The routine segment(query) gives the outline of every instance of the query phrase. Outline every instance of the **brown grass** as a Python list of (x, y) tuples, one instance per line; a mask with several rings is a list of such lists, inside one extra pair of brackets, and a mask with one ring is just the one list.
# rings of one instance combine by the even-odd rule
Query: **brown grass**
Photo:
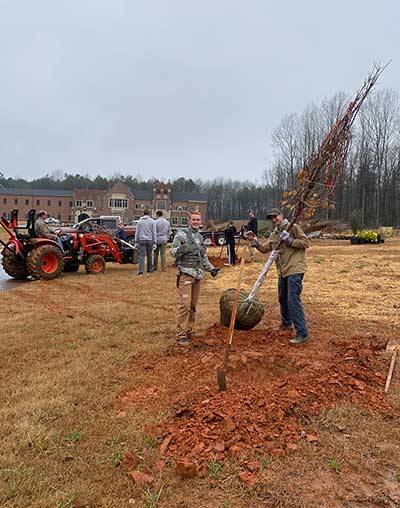
[[(175, 337), (174, 309), (176, 302), (173, 270), (139, 278), (134, 267), (109, 265), (104, 276), (88, 276), (83, 273), (66, 275), (53, 282), (31, 282), (0, 296), (2, 323), (0, 367), (1, 376), (0, 443), (0, 506), (6, 508), (147, 507), (181, 508), (204, 507), (229, 508), (250, 506), (289, 507), (396, 506), (400, 501), (400, 433), (399, 420), (364, 413), (357, 407), (339, 406), (321, 415), (308, 425), (321, 437), (317, 445), (304, 443), (294, 455), (278, 459), (254, 452), (263, 463), (262, 482), (254, 489), (246, 488), (236, 477), (243, 458), (226, 464), (218, 474), (184, 481), (178, 479), (170, 468), (156, 474), (156, 484), (150, 488), (136, 487), (119, 465), (122, 453), (129, 451), (139, 456), (139, 469), (150, 472), (149, 465), (157, 453), (156, 442), (146, 434), (146, 425), (164, 417), (165, 409), (150, 416), (133, 411), (118, 415), (115, 399), (125, 391), (137, 387), (144, 376), (151, 376), (151, 370), (135, 372), (133, 368), (143, 354), (151, 353), (157, 361), (170, 351)], [(400, 270), (400, 241), (391, 241), (379, 246), (351, 246), (347, 244), (316, 241), (309, 252), (309, 271), (305, 280), (304, 301), (311, 329), (340, 331), (345, 339), (348, 330), (390, 338), (399, 336), (400, 289), (398, 278)], [(204, 282), (198, 316), (201, 331), (218, 320), (218, 299), (222, 290), (235, 285), (238, 268), (226, 269), (216, 281), (209, 278)], [(275, 273), (272, 272), (259, 295), (269, 303), (266, 319), (278, 322)], [(245, 286), (250, 287), (262, 265), (256, 262), (246, 267)], [(397, 401), (400, 393), (397, 369), (390, 397)], [(339, 463), (340, 473), (331, 468)]]

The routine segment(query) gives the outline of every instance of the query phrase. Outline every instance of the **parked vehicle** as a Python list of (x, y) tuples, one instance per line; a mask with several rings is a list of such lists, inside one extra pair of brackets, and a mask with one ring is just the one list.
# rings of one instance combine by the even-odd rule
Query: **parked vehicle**
[(204, 240), (205, 245), (208, 246), (213, 245), (213, 243), (220, 246), (224, 245), (225, 243), (224, 233), (220, 231), (214, 231), (216, 232), (208, 231), (202, 231), (200, 232)]
[[(122, 221), (121, 216), (101, 216), (97, 217), (90, 217), (83, 220), (77, 223), (71, 227), (64, 227), (60, 229), (64, 233), (73, 233), (77, 231), (84, 232), (88, 233), (97, 231), (97, 228), (94, 226), (99, 226), (109, 229), (113, 234), (117, 234), (118, 226)], [(133, 245), (135, 236), (137, 221), (132, 221), (131, 223), (125, 225), (125, 231), (127, 238), (128, 242)]]

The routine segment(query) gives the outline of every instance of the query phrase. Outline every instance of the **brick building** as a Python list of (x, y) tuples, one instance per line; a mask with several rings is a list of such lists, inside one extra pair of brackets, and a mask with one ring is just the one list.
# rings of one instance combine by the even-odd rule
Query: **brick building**
[(199, 193), (173, 192), (169, 183), (156, 182), (152, 190), (139, 190), (131, 189), (122, 182), (118, 182), (110, 188), (104, 191), (87, 189), (74, 189), (74, 206), (73, 213), (75, 221), (82, 212), (90, 216), (101, 215), (121, 215), (126, 222), (137, 220), (142, 216), (145, 209), (150, 211), (150, 214), (154, 216), (157, 210), (163, 211), (165, 217), (175, 226), (184, 226), (187, 222), (187, 215), (190, 210), (196, 209), (200, 211), (205, 219), (207, 212), (207, 203), (205, 195)]
[(29, 210), (33, 208), (37, 210), (46, 209), (50, 215), (64, 222), (76, 222), (82, 213), (92, 216), (103, 215), (120, 215), (126, 223), (140, 218), (146, 208), (153, 217), (157, 210), (162, 210), (165, 216), (173, 226), (183, 226), (187, 224), (187, 215), (190, 210), (196, 209), (200, 211), (205, 220), (207, 213), (207, 204), (205, 195), (199, 193), (177, 192), (172, 191), (170, 183), (155, 182), (153, 190), (139, 190), (131, 189), (122, 182), (118, 182), (106, 190), (89, 189), (59, 190), (0, 188), (0, 212), (7, 216), (15, 208), (19, 209), (20, 218), (26, 217)]
[(73, 191), (63, 190), (39, 189), (0, 188), (0, 212), (7, 217), (13, 209), (18, 209), (20, 219), (27, 218), (28, 211), (31, 209), (39, 210), (44, 209), (48, 211), (50, 215), (64, 222), (69, 222), (73, 221), (73, 205), (74, 207)]

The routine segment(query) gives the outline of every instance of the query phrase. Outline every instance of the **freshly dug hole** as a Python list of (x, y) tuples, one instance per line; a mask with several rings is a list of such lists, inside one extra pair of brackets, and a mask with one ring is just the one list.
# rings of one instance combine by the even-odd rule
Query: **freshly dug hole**
[[(238, 307), (235, 322), (235, 328), (241, 330), (249, 330), (255, 327), (262, 319), (264, 312), (264, 306), (260, 301), (256, 299), (251, 303), (247, 302), (248, 293), (241, 288), (239, 295)], [(235, 289), (231, 288), (222, 293), (219, 303), (220, 305), (220, 323), (224, 326), (229, 327), (231, 316), (234, 298), (235, 296)]]

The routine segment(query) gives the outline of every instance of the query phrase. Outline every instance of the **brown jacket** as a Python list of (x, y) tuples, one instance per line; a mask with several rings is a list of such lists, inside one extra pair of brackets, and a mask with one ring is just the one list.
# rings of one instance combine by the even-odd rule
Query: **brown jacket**
[(57, 239), (57, 235), (50, 229), (44, 221), (43, 219), (37, 218), (35, 222), (35, 232), (38, 238), (47, 238), (55, 240)]
[[(294, 239), (292, 244), (290, 247), (283, 243), (279, 246), (280, 255), (276, 261), (277, 273), (283, 277), (291, 275), (304, 273), (307, 269), (306, 256), (305, 248), (306, 250), (310, 244), (308, 239), (299, 225), (294, 224), (290, 231), (290, 235)], [(276, 229), (272, 232), (266, 244), (259, 244), (256, 248), (261, 252), (265, 253), (274, 249), (279, 241), (279, 237), (281, 230)]]

